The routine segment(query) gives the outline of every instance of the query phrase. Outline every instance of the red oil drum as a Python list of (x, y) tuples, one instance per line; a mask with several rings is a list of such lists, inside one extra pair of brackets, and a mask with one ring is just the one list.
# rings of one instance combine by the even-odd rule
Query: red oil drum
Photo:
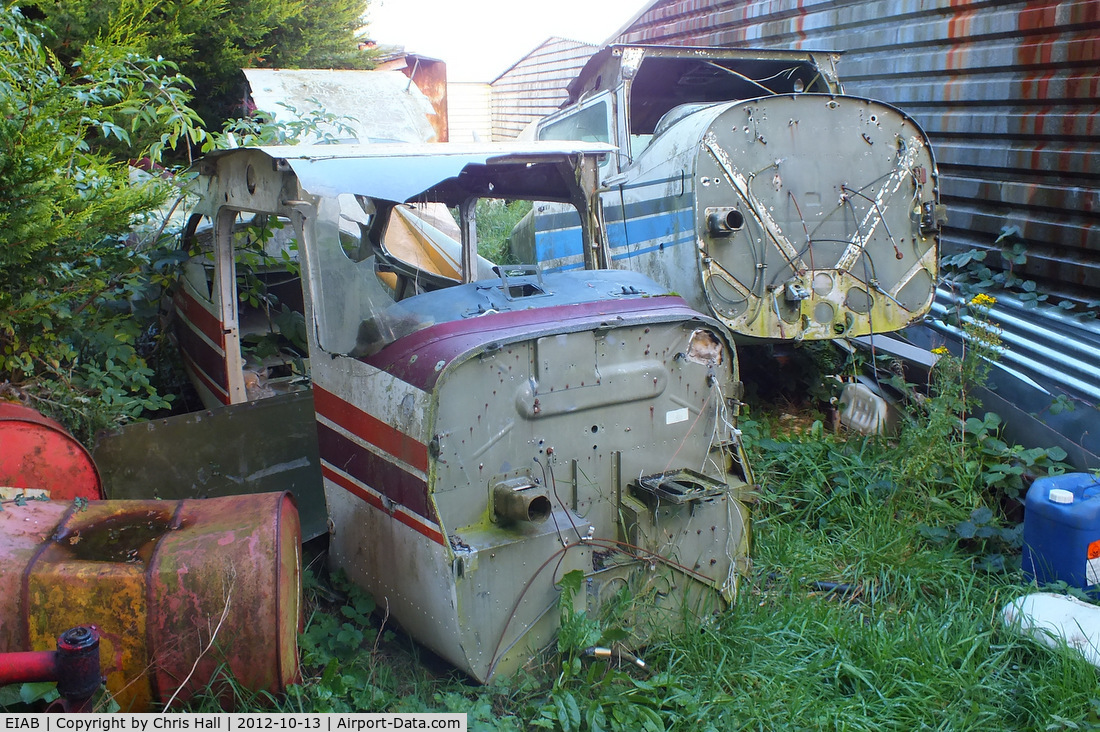
[(182, 702), (204, 690), (222, 668), (244, 689), (280, 693), (298, 678), (296, 639), (300, 621), (300, 526), (298, 513), (290, 493), (270, 493), (179, 501), (26, 501), (25, 506), (8, 502), (0, 514), (0, 652), (52, 649), (60, 632), (77, 624), (99, 626), (102, 669), (110, 691), (123, 711), (152, 711), (171, 702)]
[(51, 498), (64, 501), (79, 497), (94, 500), (104, 498), (100, 476), (89, 453), (62, 425), (23, 405), (0, 401), (0, 486), (46, 490)]

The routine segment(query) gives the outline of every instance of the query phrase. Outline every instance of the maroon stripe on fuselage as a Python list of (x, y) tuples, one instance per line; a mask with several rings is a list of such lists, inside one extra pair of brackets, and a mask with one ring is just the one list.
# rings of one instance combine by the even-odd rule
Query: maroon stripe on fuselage
[(223, 404), (229, 405), (230, 401), (226, 388), (215, 383), (190, 356), (188, 353), (181, 348), (181, 355), (186, 365), (207, 390), (211, 392), (215, 398)]
[(433, 391), (443, 367), (462, 354), (495, 342), (509, 342), (556, 333), (574, 332), (599, 327), (602, 323), (615, 324), (616, 319), (659, 322), (696, 319), (701, 317), (679, 297), (669, 296), (610, 301), (604, 300), (594, 302), (527, 309), (456, 320), (435, 325), (402, 338), (376, 353), (360, 360), (424, 391)]
[(368, 442), (394, 457), (419, 470), (428, 471), (428, 458), (427, 449), (424, 444), (339, 397), (315, 384), (313, 388), (315, 409), (318, 414), (337, 424), (345, 430)]
[(410, 516), (400, 511), (393, 511), (385, 506), (379, 497), (368, 491), (323, 464), (322, 471), (323, 476), (376, 509), (385, 513), (393, 519), (409, 527), (438, 544), (445, 545), (444, 537), (439, 529), (434, 526), (423, 523), (419, 518)]
[(387, 498), (430, 521), (438, 523), (428, 498), (428, 486), (425, 480), (409, 472), (387, 459), (374, 453), (328, 426), (318, 422), (317, 427), (320, 459), (370, 487)]
[(212, 389), (216, 394), (220, 388), (221, 393), (219, 397), (228, 394), (228, 377), (224, 353), (224, 349), (220, 352), (205, 340), (186, 322), (177, 322), (175, 329), (175, 333), (179, 348), (184, 357), (191, 363), (199, 376), (210, 389), (212, 384), (216, 384), (218, 388)]

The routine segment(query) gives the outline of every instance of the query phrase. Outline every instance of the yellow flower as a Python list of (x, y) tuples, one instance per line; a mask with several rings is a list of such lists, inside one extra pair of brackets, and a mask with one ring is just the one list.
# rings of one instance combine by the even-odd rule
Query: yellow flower
[(931, 353), (940, 356), (948, 355), (949, 351), (944, 345), (931, 349)]
[(990, 307), (996, 303), (996, 299), (993, 297), (984, 293), (980, 293), (971, 299), (970, 304), (981, 307)]

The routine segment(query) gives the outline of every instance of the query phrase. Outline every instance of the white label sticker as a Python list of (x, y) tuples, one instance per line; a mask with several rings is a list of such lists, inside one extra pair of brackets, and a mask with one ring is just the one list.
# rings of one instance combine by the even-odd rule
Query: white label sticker
[(689, 411), (687, 407), (666, 412), (666, 425), (674, 424), (686, 421), (689, 419)]
[(1100, 558), (1086, 560), (1086, 585), (1100, 584)]

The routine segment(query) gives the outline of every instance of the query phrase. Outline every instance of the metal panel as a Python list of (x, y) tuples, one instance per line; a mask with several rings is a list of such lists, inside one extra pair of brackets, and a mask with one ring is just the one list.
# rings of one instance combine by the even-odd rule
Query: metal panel
[(591, 45), (560, 38), (549, 38), (492, 82), (493, 141), (517, 138), (529, 123), (553, 113), (566, 99), (566, 87), (597, 48)]
[(375, 70), (396, 70), (407, 76), (429, 101), (434, 111), (428, 118), (435, 133), (434, 141), (443, 142), (449, 141), (448, 96), (448, 88), (446, 64), (442, 61), (414, 54), (404, 54), (379, 65)]
[[(344, 142), (392, 141), (421, 142), (439, 141), (439, 113), (433, 103), (410, 78), (401, 71), (243, 69), (250, 86), (251, 97), (257, 108), (269, 112), (277, 121), (290, 122), (309, 112), (323, 112), (335, 114), (339, 120), (353, 131), (350, 138), (347, 130), (325, 123), (318, 124), (319, 131), (330, 134)], [(424, 74), (433, 84), (429, 89), (436, 95), (440, 94), (438, 82)], [(319, 135), (310, 135), (307, 142), (319, 141)]]
[(216, 497), (246, 493), (290, 491), (295, 495), (306, 540), (327, 533), (327, 517), (322, 490), (312, 392), (303, 391), (223, 408), (128, 425), (100, 433), (92, 453), (101, 470), (106, 494), (113, 499), (154, 498), (168, 500)]

